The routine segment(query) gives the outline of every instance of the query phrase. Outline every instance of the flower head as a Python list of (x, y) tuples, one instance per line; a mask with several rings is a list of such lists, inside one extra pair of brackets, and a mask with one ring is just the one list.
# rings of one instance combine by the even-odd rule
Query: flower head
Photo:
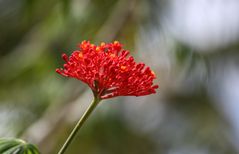
[(132, 56), (129, 56), (129, 51), (122, 49), (122, 45), (117, 40), (113, 43), (102, 43), (98, 46), (92, 44), (88, 41), (83, 41), (79, 46), (80, 50), (75, 50), (69, 58), (66, 54), (62, 54), (62, 57), (66, 63), (64, 64), (63, 69), (56, 69), (56, 72), (64, 76), (68, 77), (72, 77), (82, 81), (89, 85), (93, 92), (95, 96), (101, 99), (111, 98), (118, 96), (137, 96), (148, 95), (156, 92), (155, 89), (157, 89), (159, 85), (153, 85), (153, 81), (156, 77), (154, 72), (148, 67), (146, 67), (144, 63), (139, 63), (137, 64)]

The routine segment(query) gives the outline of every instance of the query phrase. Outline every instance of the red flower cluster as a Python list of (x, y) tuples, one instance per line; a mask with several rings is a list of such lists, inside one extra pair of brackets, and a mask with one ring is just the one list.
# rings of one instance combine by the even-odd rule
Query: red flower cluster
[(72, 77), (82, 81), (89, 85), (93, 92), (96, 97), (103, 99), (119, 96), (138, 96), (147, 95), (155, 93), (155, 89), (157, 89), (159, 85), (153, 85), (153, 81), (156, 77), (153, 71), (151, 71), (149, 67), (145, 68), (145, 64), (141, 63), (137, 64), (132, 56), (127, 56), (129, 55), (129, 51), (122, 49), (122, 45), (117, 41), (108, 44), (102, 43), (98, 46), (92, 44), (88, 41), (83, 41), (79, 46), (81, 50), (75, 50), (69, 58), (65, 53), (61, 56), (65, 60), (64, 69), (56, 69), (56, 72), (64, 76), (68, 77)]

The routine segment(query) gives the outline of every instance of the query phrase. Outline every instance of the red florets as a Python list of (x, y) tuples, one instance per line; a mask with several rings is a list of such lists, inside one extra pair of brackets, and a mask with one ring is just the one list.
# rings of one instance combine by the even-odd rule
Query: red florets
[(102, 43), (98, 46), (92, 44), (88, 41), (83, 41), (79, 46), (80, 50), (75, 50), (69, 58), (64, 53), (61, 57), (65, 60), (64, 69), (56, 69), (56, 72), (64, 76), (68, 77), (72, 77), (82, 81), (89, 85), (97, 98), (104, 99), (119, 96), (138, 96), (153, 94), (158, 87), (157, 85), (153, 85), (153, 81), (156, 77), (153, 71), (151, 71), (149, 67), (145, 67), (145, 64), (141, 63), (137, 64), (132, 56), (127, 56), (129, 55), (129, 51), (122, 49), (122, 45), (117, 41), (108, 44)]

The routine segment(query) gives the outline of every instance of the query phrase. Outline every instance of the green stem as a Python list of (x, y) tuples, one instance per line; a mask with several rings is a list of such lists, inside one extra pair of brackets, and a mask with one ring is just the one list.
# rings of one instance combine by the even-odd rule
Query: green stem
[(76, 125), (67, 139), (64, 144), (61, 148), (59, 152), (57, 153), (60, 154), (64, 154), (67, 148), (70, 144), (74, 138), (77, 133), (80, 129), (84, 123), (88, 118), (89, 116), (98, 104), (100, 101), (101, 100), (96, 97), (95, 96), (92, 102), (81, 118), (77, 123)]

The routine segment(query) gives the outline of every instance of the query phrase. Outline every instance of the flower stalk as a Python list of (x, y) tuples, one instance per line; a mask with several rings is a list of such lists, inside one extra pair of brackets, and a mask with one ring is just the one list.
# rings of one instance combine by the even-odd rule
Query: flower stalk
[(93, 111), (101, 100), (98, 97), (94, 96), (94, 98), (89, 106), (83, 115), (77, 123), (73, 130), (72, 131), (63, 145), (58, 153), (59, 154), (64, 154), (70, 144), (73, 140), (77, 133), (83, 125), (84, 123), (88, 118)]

